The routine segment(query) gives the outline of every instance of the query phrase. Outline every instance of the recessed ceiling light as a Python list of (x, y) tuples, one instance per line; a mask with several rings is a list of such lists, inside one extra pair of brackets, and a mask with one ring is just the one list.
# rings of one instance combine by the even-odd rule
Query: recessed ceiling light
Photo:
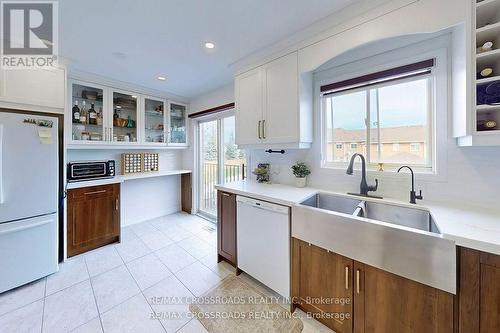
[(207, 49), (213, 49), (215, 48), (215, 44), (212, 42), (205, 42), (205, 44), (204, 44)]
[(161, 76), (161, 75), (156, 78), (161, 81), (165, 81), (166, 79), (166, 77), (165, 76)]
[(127, 58), (127, 55), (125, 53), (121, 52), (111, 52), (112, 56), (118, 59), (123, 60)]

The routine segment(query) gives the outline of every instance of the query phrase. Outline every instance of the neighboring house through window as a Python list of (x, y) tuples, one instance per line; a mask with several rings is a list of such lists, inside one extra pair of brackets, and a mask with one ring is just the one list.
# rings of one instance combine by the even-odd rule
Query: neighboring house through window
[[(435, 59), (428, 59), (422, 61), (343, 81), (322, 86), (324, 130), (323, 145), (325, 159), (322, 166), (336, 166), (343, 167), (353, 154), (358, 153), (364, 154), (369, 164), (383, 163), (387, 165), (397, 165), (406, 164), (425, 169), (432, 170), (433, 160), (433, 129), (434, 109), (431, 102), (434, 98), (434, 75), (433, 70)], [(347, 142), (349, 149), (339, 149)]]

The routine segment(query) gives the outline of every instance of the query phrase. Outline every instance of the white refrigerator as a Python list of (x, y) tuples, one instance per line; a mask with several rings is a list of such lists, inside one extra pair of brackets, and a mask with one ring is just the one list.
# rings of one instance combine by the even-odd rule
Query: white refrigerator
[(49, 116), (24, 113), (16, 113), (0, 110), (0, 293), (33, 281), (58, 271), (58, 201), (59, 163), (58, 118)]

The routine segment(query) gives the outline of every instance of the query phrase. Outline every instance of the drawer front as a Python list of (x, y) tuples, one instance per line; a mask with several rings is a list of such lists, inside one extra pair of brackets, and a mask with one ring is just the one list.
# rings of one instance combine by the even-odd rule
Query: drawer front
[(120, 190), (120, 184), (112, 184), (110, 185), (106, 185), (87, 187), (69, 190), (68, 193), (68, 197), (74, 199), (93, 199), (102, 197), (106, 197), (118, 195)]

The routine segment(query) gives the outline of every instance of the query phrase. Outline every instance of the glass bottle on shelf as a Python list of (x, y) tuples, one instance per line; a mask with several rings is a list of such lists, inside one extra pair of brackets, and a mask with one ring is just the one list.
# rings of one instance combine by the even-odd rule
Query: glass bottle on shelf
[(94, 104), (91, 104), (91, 106), (88, 112), (88, 118), (89, 124), (93, 125), (97, 125), (97, 113), (94, 108)]
[(98, 112), (97, 113), (97, 124), (98, 126), (102, 126), (103, 122), (103, 120), (102, 107), (100, 107)]
[(82, 103), (82, 106), (80, 114), (80, 123), (85, 124), (87, 124), (87, 114), (86, 103), (84, 100)]
[(72, 122), (75, 123), (80, 123), (80, 110), (78, 106), (78, 102), (76, 99), (73, 107), (72, 110)]

